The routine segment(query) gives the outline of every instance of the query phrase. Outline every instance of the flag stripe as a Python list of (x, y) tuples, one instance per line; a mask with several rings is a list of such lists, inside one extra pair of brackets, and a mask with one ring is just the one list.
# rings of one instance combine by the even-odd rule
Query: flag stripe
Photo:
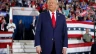
[(7, 48), (0, 48), (0, 54), (4, 54), (2, 53), (6, 54), (7, 52)]
[(81, 47), (69, 48), (67, 49), (67, 53), (73, 53), (84, 52), (91, 51), (91, 46), (83, 46), (85, 47)]
[(68, 48), (71, 48), (82, 47), (90, 46), (94, 43), (91, 42), (87, 42), (89, 43), (84, 43), (72, 44), (68, 44)]
[(84, 24), (80, 23), (82, 24), (78, 23), (74, 24), (76, 23), (67, 23), (67, 27), (76, 27), (83, 28), (87, 28), (94, 29), (94, 25), (86, 24)]
[[(68, 34), (68, 38), (82, 38), (83, 36), (83, 34)], [(94, 36), (91, 37), (94, 38)]]
[(0, 39), (0, 43), (4, 43), (9, 42), (11, 43), (12, 41), (12, 39)]
[(9, 45), (11, 49), (12, 47), (12, 43), (8, 42), (4, 43), (0, 43), (0, 48), (7, 48), (7, 45)]
[(77, 23), (81, 24), (90, 25), (94, 25), (94, 23), (93, 22), (89, 22), (79, 21), (67, 21), (67, 24), (77, 24)]
[[(82, 34), (82, 35), (86, 33), (85, 31), (76, 31), (72, 30), (74, 31), (68, 31), (68, 35), (71, 34)], [(94, 32), (88, 32), (93, 36), (94, 36)]]

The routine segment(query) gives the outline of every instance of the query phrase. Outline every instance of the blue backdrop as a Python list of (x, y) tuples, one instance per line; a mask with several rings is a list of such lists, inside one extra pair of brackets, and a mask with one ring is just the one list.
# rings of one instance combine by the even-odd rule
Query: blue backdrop
[(13, 21), (16, 25), (17, 26), (19, 22), (20, 19), (22, 19), (23, 25), (24, 23), (25, 28), (29, 28), (30, 24), (32, 23), (33, 17), (31, 16), (22, 16), (14, 15), (13, 17)]

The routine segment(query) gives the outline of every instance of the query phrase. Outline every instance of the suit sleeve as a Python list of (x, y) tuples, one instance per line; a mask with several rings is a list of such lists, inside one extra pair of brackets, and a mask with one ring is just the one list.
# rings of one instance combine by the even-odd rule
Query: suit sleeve
[(64, 18), (64, 23), (63, 28), (64, 26), (63, 33), (63, 47), (68, 47), (68, 36), (67, 29), (67, 25), (65, 15)]
[(41, 15), (42, 14), (40, 14), (38, 19), (36, 27), (35, 40), (35, 46), (41, 45), (40, 44), (40, 38), (41, 26), (41, 17), (42, 19)]

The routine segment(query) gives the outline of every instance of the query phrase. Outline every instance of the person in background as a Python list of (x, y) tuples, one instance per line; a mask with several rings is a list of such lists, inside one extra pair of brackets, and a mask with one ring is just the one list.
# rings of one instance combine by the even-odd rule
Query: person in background
[(12, 32), (13, 33), (12, 38), (14, 39), (16, 32), (15, 33), (16, 26), (11, 19), (7, 26), (7, 28), (8, 32)]
[(40, 10), (40, 6), (39, 3), (36, 3), (36, 8), (40, 13), (41, 8)]
[(58, 12), (62, 14), (62, 9), (61, 11), (60, 5), (57, 10)]
[(73, 7), (72, 5), (70, 9), (71, 14), (74, 14), (75, 12), (74, 8)]
[(10, 23), (9, 21), (7, 28), (9, 33), (10, 32), (14, 32), (14, 29), (16, 29), (16, 25), (14, 24), (12, 20), (10, 20)]
[(89, 13), (86, 19), (86, 22), (92, 22), (93, 20), (93, 19)]
[(6, 12), (6, 5), (7, 4), (3, 3), (1, 5), (1, 10), (2, 12)]
[(83, 12), (84, 12), (83, 9), (80, 9), (80, 12), (78, 16), (78, 21), (84, 21), (84, 16), (79, 15)]
[(24, 26), (21, 19), (20, 18), (19, 23), (17, 29), (17, 36), (15, 37), (17, 41), (18, 40), (23, 40), (24, 38), (23, 39), (24, 35)]
[(1, 28), (2, 20), (3, 18), (1, 14), (0, 17), (0, 30), (1, 32)]
[(22, 0), (22, 3), (23, 7), (28, 7), (27, 0)]
[(34, 28), (34, 32), (35, 32), (35, 28), (36, 26), (37, 20), (36, 16), (33, 16), (33, 19), (32, 24)]
[(35, 30), (34, 32), (33, 22), (32, 22), (29, 29), (30, 30), (29, 33), (30, 33), (29, 40), (34, 40), (34, 38), (35, 32), (34, 34)]
[(72, 22), (73, 21), (77, 21), (79, 19), (77, 19), (75, 14), (72, 14), (71, 17)]
[(34, 0), (32, 1), (31, 2), (31, 6), (32, 8), (36, 8), (35, 3), (36, 5), (36, 1)]
[(7, 25), (7, 24), (4, 18), (2, 19), (1, 30), (3, 31), (7, 31), (7, 27), (6, 29)]
[(69, 9), (68, 8), (64, 9), (64, 7), (62, 7), (62, 10), (63, 16), (64, 14), (67, 19), (69, 14)]
[(67, 0), (68, 4), (72, 4), (73, 0)]
[(46, 1), (42, 6), (42, 12), (43, 12), (47, 11), (47, 6)]
[(78, 6), (76, 9), (75, 15), (76, 13), (76, 16), (79, 16), (80, 12), (80, 8)]
[(84, 22), (86, 22), (87, 17), (84, 17)]
[(83, 36), (83, 41), (86, 42), (92, 42), (92, 36), (89, 32), (89, 30), (90, 29), (86, 28), (86, 32)]
[[(11, 2), (11, 7), (12, 7), (16, 6), (16, 2), (17, 1), (13, 0)], [(17, 5), (19, 6), (18, 0), (17, 2), (18, 4)]]
[[(22, 2), (23, 4), (22, 0), (17, 0), (17, 6), (22, 7), (23, 6)], [(16, 2), (15, 1), (15, 3), (16, 3)]]
[(83, 1), (80, 6), (81, 9), (86, 10), (88, 6), (86, 2), (84, 1)]
[(80, 3), (77, 1), (76, 1), (73, 7), (75, 11), (78, 7), (79, 10), (80, 6)]

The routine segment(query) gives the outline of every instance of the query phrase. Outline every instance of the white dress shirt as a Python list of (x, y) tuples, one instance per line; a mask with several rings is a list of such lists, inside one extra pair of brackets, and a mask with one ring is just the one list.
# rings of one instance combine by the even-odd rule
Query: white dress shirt
[[(53, 12), (49, 11), (51, 18), (52, 20), (52, 13)], [(56, 22), (56, 11), (54, 11), (55, 20)]]

